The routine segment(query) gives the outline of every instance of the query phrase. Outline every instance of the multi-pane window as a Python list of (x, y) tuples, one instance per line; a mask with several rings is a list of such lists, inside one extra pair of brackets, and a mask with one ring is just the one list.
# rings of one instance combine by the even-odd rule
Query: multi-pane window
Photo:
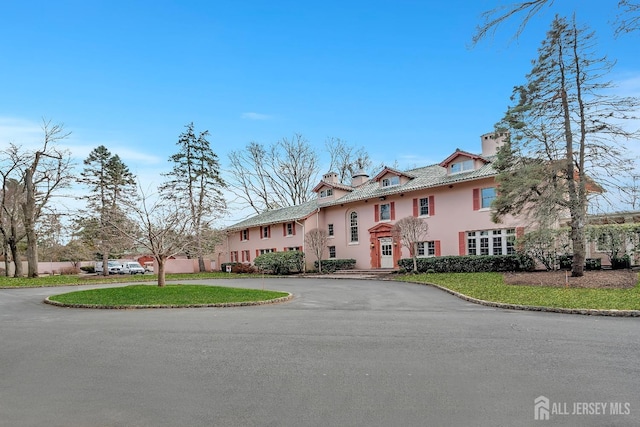
[(515, 229), (499, 229), (497, 230), (484, 230), (467, 232), (467, 255), (494, 255), (515, 254)]
[(392, 186), (399, 185), (400, 181), (398, 176), (392, 176), (394, 177), (386, 178), (382, 179), (381, 182), (382, 187), (387, 187)]
[(381, 204), (380, 207), (380, 220), (390, 220), (391, 218), (391, 206), (388, 202), (387, 204)]
[(332, 224), (328, 224), (328, 236), (334, 236), (334, 225)]
[(270, 226), (264, 226), (266, 227), (261, 227), (262, 231), (262, 238), (269, 238), (270, 236)]
[(238, 251), (232, 251), (230, 254), (230, 261), (233, 262), (238, 262)]
[(259, 252), (260, 255), (264, 255), (263, 254), (275, 252), (276, 251), (272, 248), (267, 248), (269, 249), (260, 249)]
[(426, 242), (418, 242), (417, 245), (417, 256), (421, 257), (428, 256), (435, 256), (435, 242), (433, 241), (428, 241)]
[(294, 233), (294, 223), (287, 223), (286, 226), (286, 235), (289, 236), (293, 235)]
[(320, 193), (320, 196), (321, 198), (328, 197), (333, 195), (333, 189), (329, 188), (324, 190), (323, 189)]
[(336, 258), (336, 247), (334, 246), (330, 246), (328, 247), (329, 253), (329, 258)]
[(492, 243), (493, 255), (502, 255), (503, 253), (503, 240), (501, 235), (502, 231), (503, 230), (494, 230), (494, 234), (492, 238)]
[(241, 231), (241, 239), (242, 241), (246, 241), (249, 240), (249, 230), (247, 229), (245, 229)]
[(481, 208), (490, 208), (492, 203), (496, 196), (496, 191), (494, 187), (487, 187), (489, 188), (485, 188), (481, 189)]
[(287, 247), (283, 249), (286, 251), (296, 251), (301, 250), (301, 247)]
[(429, 214), (429, 199), (427, 198), (423, 198), (419, 199), (419, 215), (422, 216), (428, 216)]
[(474, 161), (471, 159), (463, 161), (454, 163), (450, 165), (450, 172), (451, 174), (463, 172), (473, 170), (474, 168)]
[(358, 242), (358, 214), (355, 212), (351, 212), (350, 217), (350, 242)]
[(242, 253), (242, 262), (250, 262), (250, 251), (248, 250), (243, 250)]

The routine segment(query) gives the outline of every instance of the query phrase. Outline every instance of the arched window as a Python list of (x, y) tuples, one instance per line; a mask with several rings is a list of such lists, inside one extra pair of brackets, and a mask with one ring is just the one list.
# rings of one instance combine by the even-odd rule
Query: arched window
[(350, 217), (350, 242), (358, 242), (358, 216), (357, 212), (351, 212)]

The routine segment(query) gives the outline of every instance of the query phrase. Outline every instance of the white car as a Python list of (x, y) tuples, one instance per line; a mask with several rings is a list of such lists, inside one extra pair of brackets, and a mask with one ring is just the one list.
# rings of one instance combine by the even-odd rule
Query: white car
[[(123, 266), (119, 262), (115, 261), (108, 261), (108, 266), (109, 274), (123, 274), (122, 268)], [(96, 262), (95, 267), (95, 271), (98, 275), (103, 273), (103, 263), (101, 262)]]
[(137, 262), (124, 262), (122, 265), (122, 274), (143, 274), (145, 273), (145, 269)]

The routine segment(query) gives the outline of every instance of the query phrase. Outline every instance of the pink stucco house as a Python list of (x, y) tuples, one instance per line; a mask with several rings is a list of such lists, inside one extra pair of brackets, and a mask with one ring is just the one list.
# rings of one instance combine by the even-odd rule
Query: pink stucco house
[(491, 134), (481, 135), (482, 151), (479, 155), (457, 150), (438, 164), (402, 171), (386, 167), (370, 178), (363, 172), (355, 174), (349, 184), (338, 182), (336, 173), (327, 173), (314, 189), (316, 198), (300, 205), (266, 212), (237, 223), (228, 228), (227, 241), (218, 253), (218, 263), (237, 262), (251, 263), (259, 254), (275, 251), (301, 250), (306, 252), (307, 266), (312, 265), (316, 258), (305, 249), (304, 236), (310, 229), (319, 228), (327, 231), (329, 238), (324, 258), (355, 259), (357, 269), (397, 268), (397, 260), (409, 256), (409, 251), (393, 238), (391, 228), (396, 221), (407, 216), (416, 216), (429, 224), (427, 239), (419, 244), (418, 255), (424, 257), (476, 254), (480, 255), (509, 254), (515, 251), (514, 243), (515, 237), (522, 234), (526, 226), (525, 220), (511, 217), (498, 224), (491, 222), (490, 205), (496, 194), (495, 171), (492, 165), (497, 149), (504, 140)]

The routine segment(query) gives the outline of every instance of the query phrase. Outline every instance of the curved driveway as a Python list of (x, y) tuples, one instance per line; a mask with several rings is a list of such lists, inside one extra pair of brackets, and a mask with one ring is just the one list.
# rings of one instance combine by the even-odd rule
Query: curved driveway
[[(471, 304), (431, 287), (387, 281), (307, 279), (261, 279), (198, 282), (228, 286), (264, 288), (293, 292), (293, 301), (276, 305), (229, 308), (127, 310), (123, 311), (59, 308), (41, 303), (46, 296), (79, 288), (0, 289), (0, 426), (13, 426), (425, 426), (638, 425), (640, 421), (640, 320), (631, 318), (611, 318), (502, 310)], [(541, 395), (550, 399), (551, 421), (534, 421), (534, 400)], [(571, 414), (576, 406), (582, 413)]]

